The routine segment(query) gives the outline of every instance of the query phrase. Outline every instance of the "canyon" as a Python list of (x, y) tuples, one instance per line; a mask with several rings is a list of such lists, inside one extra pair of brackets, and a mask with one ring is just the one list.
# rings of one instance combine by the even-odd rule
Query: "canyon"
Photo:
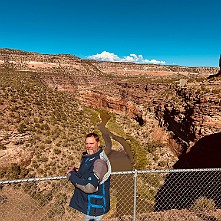
[[(124, 129), (129, 134), (135, 137), (144, 147), (147, 141), (156, 142), (165, 144), (161, 151), (167, 153), (165, 157), (174, 158), (169, 164), (174, 165), (178, 159), (181, 159), (188, 154), (197, 142), (206, 136), (221, 133), (221, 80), (219, 68), (209, 67), (188, 67), (164, 65), (144, 64), (140, 64), (121, 62), (110, 62), (81, 59), (75, 56), (65, 54), (51, 55), (7, 49), (0, 49), (0, 68), (3, 70), (35, 73), (39, 81), (43, 85), (56, 92), (72, 93), (80, 103), (83, 106), (89, 107), (95, 110), (100, 109), (116, 114), (116, 120)], [(150, 169), (157, 168), (157, 164)], [(187, 165), (185, 162), (178, 165)], [(125, 120), (127, 117), (129, 121)]]

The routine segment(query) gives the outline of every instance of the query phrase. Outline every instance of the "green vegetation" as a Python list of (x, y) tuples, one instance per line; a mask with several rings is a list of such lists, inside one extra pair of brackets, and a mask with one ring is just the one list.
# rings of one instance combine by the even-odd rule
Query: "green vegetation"
[(148, 163), (146, 156), (146, 152), (145, 150), (136, 139), (131, 136), (127, 134), (127, 138), (125, 139), (130, 142), (131, 152), (133, 153), (134, 159), (134, 165), (135, 163), (134, 167), (138, 170), (140, 170), (145, 169), (145, 168)]
[(108, 113), (111, 117), (106, 126), (112, 133), (117, 134), (117, 135), (125, 138), (126, 136), (126, 134), (122, 128), (119, 124), (119, 123), (116, 122), (116, 115), (113, 113)]

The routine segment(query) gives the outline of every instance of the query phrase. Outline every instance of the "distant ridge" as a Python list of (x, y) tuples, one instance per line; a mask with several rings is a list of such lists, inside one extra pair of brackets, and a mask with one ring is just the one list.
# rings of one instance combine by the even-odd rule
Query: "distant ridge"
[[(61, 68), (67, 71), (80, 71), (88, 75), (91, 71), (91, 74), (103, 74), (101, 73), (108, 74), (133, 76), (136, 75), (145, 75), (153, 77), (162, 76), (162, 77), (173, 76), (183, 76), (184, 78), (193, 77), (208, 77), (219, 71), (219, 68), (209, 67), (190, 67), (174, 65), (148, 64), (141, 64), (126, 62), (120, 62), (98, 61), (94, 60), (82, 59), (76, 56), (69, 54), (42, 54), (35, 52), (29, 52), (16, 49), (0, 48), (0, 66), (6, 64), (18, 70), (31, 70), (36, 69), (40, 70), (44, 69), (44, 71), (51, 69), (52, 71), (56, 71)], [(35, 62), (44, 62), (37, 64)]]

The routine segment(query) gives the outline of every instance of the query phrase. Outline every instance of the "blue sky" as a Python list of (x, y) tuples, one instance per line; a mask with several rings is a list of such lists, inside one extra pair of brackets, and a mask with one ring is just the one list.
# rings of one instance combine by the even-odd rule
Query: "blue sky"
[(156, 63), (168, 65), (195, 66), (205, 66), (218, 67), (219, 58), (221, 51), (221, 0), (0, 0), (0, 19), (1, 23), (0, 44), (0, 48), (7, 48), (16, 49), (44, 54), (71, 54), (84, 59), (88, 58), (101, 60), (120, 61), (130, 61), (140, 63)]

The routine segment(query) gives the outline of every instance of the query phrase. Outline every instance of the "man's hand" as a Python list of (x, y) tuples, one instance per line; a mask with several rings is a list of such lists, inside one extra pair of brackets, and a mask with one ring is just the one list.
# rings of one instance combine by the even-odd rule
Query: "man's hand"
[(75, 170), (75, 166), (71, 167), (73, 168), (68, 168), (68, 171), (65, 173), (68, 174), (70, 172)]
[(74, 165), (71, 169), (70, 167), (66, 173), (66, 176), (68, 180), (69, 180), (69, 179), (71, 175), (71, 171), (79, 172), (78, 171), (78, 167), (77, 169)]

